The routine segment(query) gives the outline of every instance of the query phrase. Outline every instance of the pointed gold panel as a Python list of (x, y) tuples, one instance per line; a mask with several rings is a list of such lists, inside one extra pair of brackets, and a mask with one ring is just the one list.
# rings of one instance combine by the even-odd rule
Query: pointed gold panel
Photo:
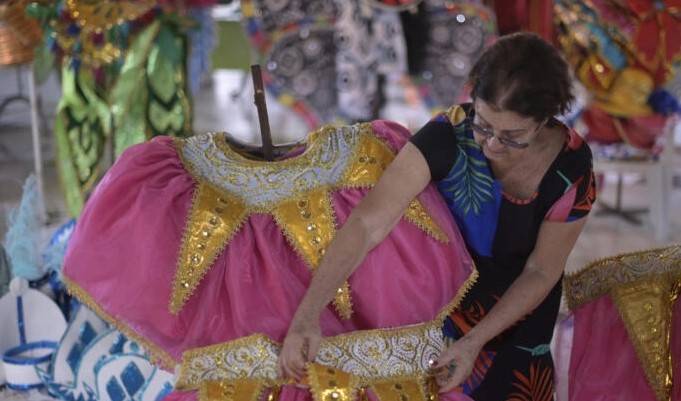
[[(344, 176), (341, 185), (348, 187), (373, 187), (381, 177), (385, 169), (395, 157), (392, 151), (379, 139), (373, 135), (364, 131), (369, 124), (362, 127), (363, 132), (358, 146), (355, 151)], [(433, 220), (419, 201), (415, 199), (405, 213), (406, 220), (415, 225), (432, 237), (441, 242), (448, 243), (448, 237), (440, 227)]]
[(220, 194), (207, 184), (201, 182), (196, 188), (183, 238), (169, 307), (173, 314), (179, 313), (183, 306), (198, 286), (218, 255), (238, 230), (247, 216), (247, 209), (241, 201), (233, 197)]
[[(277, 205), (272, 213), (278, 225), (292, 246), (307, 263), (313, 271), (318, 267), (327, 247), (334, 237), (336, 232), (335, 216), (327, 188), (321, 188)], [(333, 302), (340, 316), (345, 319), (349, 319), (352, 314), (352, 305), (349, 286), (345, 284), (340, 288)]]
[(432, 237), (441, 242), (446, 243), (448, 242), (448, 238), (446, 234), (435, 222), (419, 201), (415, 199), (410, 204), (405, 213), (404, 218), (411, 223), (415, 225)]
[(354, 150), (340, 185), (347, 187), (370, 187), (376, 184), (386, 167), (391, 163), (395, 156), (391, 150), (379, 139), (370, 133), (371, 128), (369, 124), (364, 124), (361, 129), (362, 131), (359, 143)]
[(264, 383), (261, 381), (245, 379), (241, 379), (233, 381), (207, 381), (202, 384), (199, 393), (199, 401), (258, 401), (264, 390)]
[(278, 225), (293, 247), (313, 270), (319, 265), (326, 248), (334, 237), (336, 230), (335, 217), (328, 192), (326, 188), (320, 188), (276, 205), (272, 213)]
[(339, 370), (317, 364), (309, 364), (307, 368), (307, 378), (314, 401), (355, 401), (360, 385), (359, 380), (357, 377)]
[(659, 401), (670, 401), (672, 386), (672, 370), (670, 344), (670, 339), (673, 305), (678, 292), (678, 286), (673, 283), (669, 275), (662, 275), (644, 280), (637, 281), (616, 287), (612, 290), (611, 295), (627, 328), (628, 333), (647, 378)]
[(411, 379), (398, 379), (374, 384), (370, 387), (380, 401), (402, 401), (406, 400), (411, 401), (426, 401), (430, 398), (427, 398), (424, 389), (424, 384), (418, 380), (413, 378)]
[(353, 308), (352, 310), (353, 305), (351, 296), (349, 283), (345, 282), (342, 287), (337, 289), (337, 293), (333, 301), (333, 305), (339, 314), (341, 318), (346, 319), (351, 319)]

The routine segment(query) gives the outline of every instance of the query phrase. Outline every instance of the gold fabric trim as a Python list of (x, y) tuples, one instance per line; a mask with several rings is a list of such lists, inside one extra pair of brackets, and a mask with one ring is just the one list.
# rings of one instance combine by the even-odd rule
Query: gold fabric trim
[(236, 198), (221, 194), (205, 183), (199, 183), (195, 190), (186, 228), (183, 235), (178, 264), (173, 282), (173, 288), (169, 308), (172, 314), (178, 314), (186, 302), (196, 289), (207, 272), (213, 264), (220, 253), (242, 225), (247, 215), (245, 206)]
[(371, 386), (371, 389), (380, 401), (426, 401), (434, 398), (430, 398), (435, 394), (426, 394), (425, 389), (428, 387), (423, 379), (405, 379), (403, 380), (393, 380), (384, 382), (376, 383)]
[(199, 390), (198, 401), (258, 401), (265, 389), (264, 383), (258, 381), (246, 379), (243, 379), (231, 382), (207, 381), (202, 384)]
[(178, 362), (167, 352), (143, 336), (139, 334), (125, 323), (104, 311), (94, 299), (82, 288), (76, 283), (64, 275), (63, 281), (68, 293), (77, 299), (83, 304), (93, 311), (99, 316), (125, 335), (141, 345), (150, 354), (152, 363), (158, 364), (164, 369), (172, 372)]
[(404, 218), (438, 241), (445, 243), (449, 241), (446, 234), (437, 224), (419, 201), (415, 199), (410, 204), (405, 213)]
[(307, 378), (314, 401), (355, 401), (360, 384), (357, 377), (339, 370), (312, 363), (307, 365)]
[(678, 283), (673, 283), (664, 276), (659, 276), (623, 285), (614, 289), (612, 293), (612, 298), (618, 309), (647, 378), (659, 401), (670, 401), (673, 380), (670, 340), (673, 306), (678, 293)]
[[(415, 378), (428, 376), (430, 367), (429, 361), (437, 357), (445, 345), (441, 330), (442, 321), (455, 309), (477, 280), (477, 271), (473, 271), (451, 302), (439, 312), (436, 318), (426, 323), (395, 328), (358, 331), (323, 339), (315, 362), (324, 366), (340, 370), (358, 377), (361, 385), (366, 386), (387, 380)], [(183, 355), (176, 388), (182, 390), (194, 390), (199, 388), (202, 382), (208, 378), (212, 380), (234, 380), (245, 377), (272, 383), (285, 384), (278, 378), (277, 363), (280, 345), (262, 334), (257, 334), (220, 344), (188, 350)]]
[(353, 188), (356, 187), (370, 187), (376, 184), (385, 169), (393, 160), (395, 156), (389, 147), (375, 136), (369, 123), (360, 124), (360, 137), (359, 142), (353, 150), (351, 158), (340, 184), (343, 187)]
[(667, 275), (673, 280), (681, 280), (681, 244), (667, 247), (622, 254), (593, 262), (577, 273), (566, 275), (563, 282), (565, 295), (570, 309), (574, 310), (582, 305), (609, 293), (613, 289), (619, 286), (657, 275)]

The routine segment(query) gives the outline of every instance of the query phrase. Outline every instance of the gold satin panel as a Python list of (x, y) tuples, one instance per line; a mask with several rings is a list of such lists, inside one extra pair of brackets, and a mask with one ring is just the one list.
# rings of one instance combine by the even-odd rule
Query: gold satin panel
[(360, 383), (358, 378), (342, 371), (317, 364), (309, 364), (307, 367), (307, 379), (314, 401), (355, 401), (358, 393)]
[(244, 379), (233, 382), (207, 381), (203, 383), (199, 391), (199, 401), (258, 401), (264, 390), (264, 385), (256, 381), (247, 379)]

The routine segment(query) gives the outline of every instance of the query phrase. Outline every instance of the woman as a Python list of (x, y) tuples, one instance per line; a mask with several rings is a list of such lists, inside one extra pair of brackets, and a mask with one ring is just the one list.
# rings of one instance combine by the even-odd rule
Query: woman
[(443, 333), (451, 342), (432, 366), (442, 394), (455, 388), (476, 400), (549, 400), (553, 398), (553, 367), (549, 347), (561, 297), (561, 280), (567, 257), (581, 232), (595, 195), (590, 149), (578, 135), (553, 118), (566, 111), (572, 99), (568, 67), (556, 49), (534, 34), (520, 33), (502, 38), (487, 50), (470, 72), (473, 104), (453, 107), (424, 126), (401, 151), (373, 190), (353, 212), (330, 246), (291, 323), (279, 360), (281, 373), (300, 380), (304, 372), (305, 361), (315, 357), (320, 341), (319, 314), (359, 263), (388, 234), (411, 200), (434, 180), (458, 224), (479, 272), (479, 278), (457, 311), (444, 321)]

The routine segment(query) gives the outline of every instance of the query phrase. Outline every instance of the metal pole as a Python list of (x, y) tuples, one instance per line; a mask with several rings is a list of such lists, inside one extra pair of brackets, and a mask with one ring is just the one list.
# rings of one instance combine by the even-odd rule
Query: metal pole
[(28, 70), (28, 80), (29, 92), (30, 112), (31, 122), (32, 140), (34, 159), (34, 166), (37, 182), (40, 204), (39, 216), (43, 224), (47, 224), (47, 215), (45, 206), (45, 202), (43, 180), (43, 162), (41, 148), (37, 99), (34, 74), (33, 63), (30, 63)]

